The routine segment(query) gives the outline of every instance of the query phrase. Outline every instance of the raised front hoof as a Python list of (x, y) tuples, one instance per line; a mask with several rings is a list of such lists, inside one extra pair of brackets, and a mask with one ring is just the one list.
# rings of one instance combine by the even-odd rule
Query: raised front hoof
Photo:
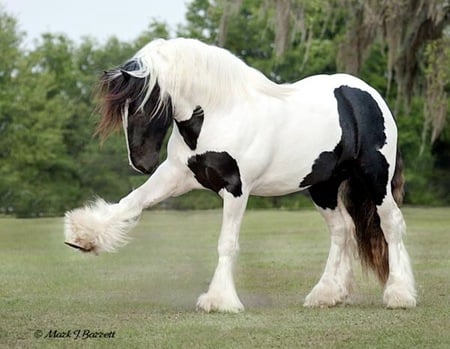
[(96, 255), (98, 255), (98, 252), (95, 245), (94, 247), (90, 242), (86, 241), (88, 242), (78, 241), (78, 239), (76, 243), (66, 242), (68, 241), (64, 242), (66, 245), (82, 252), (86, 253), (90, 253), (90, 252)]
[(95, 230), (96, 222), (93, 222), (92, 218), (85, 213), (87, 209), (76, 209), (66, 213), (64, 225), (65, 225), (64, 231), (66, 239), (65, 244), (70, 247), (82, 252), (89, 253), (98, 254), (100, 250), (97, 240), (98, 233)]
[(383, 297), (383, 301), (388, 309), (399, 309), (414, 308), (416, 305), (416, 298), (411, 292), (404, 288), (398, 287), (391, 287), (386, 288)]
[(125, 234), (137, 223), (140, 212), (136, 209), (131, 209), (114, 204), (110, 204), (101, 199), (97, 200), (83, 207), (66, 212), (64, 220), (64, 224), (65, 244), (82, 252), (88, 252), (96, 254), (103, 251), (110, 252), (114, 252), (117, 248), (126, 244), (128, 240)]
[(334, 283), (332, 282), (319, 282), (306, 297), (303, 306), (308, 307), (327, 308), (336, 306), (342, 303), (349, 303), (350, 299), (350, 294)]
[(196, 305), (197, 310), (206, 312), (207, 313), (215, 312), (228, 313), (236, 313), (244, 311), (244, 307), (240, 301), (237, 297), (232, 297), (226, 298), (220, 295), (208, 292), (201, 295), (198, 299), (197, 306)]

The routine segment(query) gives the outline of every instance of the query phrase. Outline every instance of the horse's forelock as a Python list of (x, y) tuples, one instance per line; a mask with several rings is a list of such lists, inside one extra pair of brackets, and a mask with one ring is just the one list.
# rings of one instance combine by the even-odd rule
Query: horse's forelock
[(111, 133), (116, 130), (121, 128), (122, 124), (122, 116), (127, 100), (132, 101), (136, 100), (144, 93), (146, 82), (146, 78), (140, 78), (135, 76), (134, 71), (138, 71), (139, 67), (139, 62), (132, 59), (119, 68), (104, 72), (99, 81), (95, 91), (98, 105), (98, 111), (101, 117), (96, 129), (95, 134), (104, 139)]

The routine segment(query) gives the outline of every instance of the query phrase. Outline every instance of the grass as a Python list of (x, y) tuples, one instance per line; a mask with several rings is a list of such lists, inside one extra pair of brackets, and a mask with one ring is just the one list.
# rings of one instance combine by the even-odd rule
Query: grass
[[(450, 270), (449, 244), (450, 208), (404, 208), (408, 227), (406, 244), (412, 259), (419, 293), (418, 307), (410, 310), (385, 310), (382, 305), (382, 290), (372, 275), (364, 276), (355, 262), (355, 271), (358, 287), (353, 305), (327, 309), (306, 309), (301, 306), (304, 298), (320, 277), (328, 252), (329, 241), (325, 226), (318, 214), (312, 211), (248, 211), (242, 228), (239, 264), (236, 271), (237, 289), (247, 310), (239, 314), (206, 314), (194, 311), (197, 295), (206, 290), (216, 263), (216, 245), (221, 219), (221, 211), (177, 212), (146, 212), (132, 235), (135, 240), (115, 254), (104, 254), (97, 257), (85, 256), (63, 245), (62, 219), (21, 220), (6, 218), (0, 219), (0, 348), (55, 348), (68, 347), (117, 348), (404, 348), (450, 348), (449, 328), (450, 320), (449, 290)], [(73, 331), (79, 329), (108, 333), (114, 330), (114, 338), (75, 339), (75, 333), (71, 332), (69, 338), (34, 338), (40, 334), (44, 337), (50, 331)]]

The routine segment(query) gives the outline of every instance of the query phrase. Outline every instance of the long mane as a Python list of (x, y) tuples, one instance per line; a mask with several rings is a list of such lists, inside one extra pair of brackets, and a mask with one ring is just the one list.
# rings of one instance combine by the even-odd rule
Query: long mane
[[(279, 85), (271, 81), (260, 72), (249, 66), (240, 59), (225, 49), (203, 43), (195, 39), (177, 38), (177, 39), (153, 41), (144, 47), (135, 55), (143, 61), (149, 74), (155, 76), (160, 85), (162, 93), (168, 93), (175, 101), (182, 96), (197, 105), (218, 107), (225, 104), (229, 104), (235, 97), (245, 98), (255, 91), (274, 97), (281, 97), (291, 90), (291, 85)], [(149, 84), (149, 89), (153, 85)]]
[(153, 111), (160, 109), (170, 97), (175, 106), (178, 100), (183, 99), (192, 103), (193, 108), (199, 105), (217, 108), (224, 105), (229, 105), (237, 98), (248, 98), (254, 91), (278, 98), (282, 98), (290, 89), (289, 85), (278, 85), (266, 78), (263, 74), (247, 65), (241, 60), (226, 50), (218, 47), (207, 45), (195, 39), (178, 38), (169, 40), (158, 39), (151, 42), (138, 51), (135, 56), (121, 66), (104, 74), (100, 79), (97, 93), (101, 118), (97, 130), (98, 134), (105, 136), (121, 125), (122, 116), (129, 102), (140, 101), (136, 110), (143, 109), (156, 90), (159, 94), (157, 105)]
[[(144, 108), (149, 99), (156, 101), (156, 105), (150, 107), (150, 117), (154, 115), (161, 107), (164, 103), (165, 99), (161, 98), (160, 90), (157, 83), (150, 89), (148, 89), (149, 76), (139, 76), (138, 72), (142, 71), (142, 63), (138, 58), (133, 58), (117, 68), (105, 72), (100, 78), (95, 91), (98, 107), (98, 111), (101, 117), (96, 130), (96, 134), (98, 134), (104, 139), (113, 131), (121, 127), (124, 113), (135, 113)], [(128, 111), (133, 105), (133, 110)]]

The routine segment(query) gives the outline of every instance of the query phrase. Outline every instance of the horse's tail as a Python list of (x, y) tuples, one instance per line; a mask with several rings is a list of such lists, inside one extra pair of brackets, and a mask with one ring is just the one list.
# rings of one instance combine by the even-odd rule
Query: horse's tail
[[(380, 219), (377, 212), (376, 205), (370, 197), (366, 184), (361, 176), (353, 175), (340, 187), (340, 192), (346, 207), (354, 222), (355, 228), (355, 236), (357, 244), (359, 256), (364, 269), (370, 269), (375, 273), (382, 284), (386, 284), (389, 273), (388, 246), (380, 225)], [(403, 169), (403, 161), (398, 150), (397, 155), (395, 171), (391, 183), (391, 189), (394, 199), (399, 206), (403, 197), (403, 188), (404, 184)]]
[(396, 165), (393, 178), (391, 182), (391, 188), (394, 199), (399, 206), (401, 205), (403, 201), (404, 191), (404, 187), (405, 179), (403, 173), (404, 165), (402, 157), (399, 149), (397, 149), (396, 164)]

